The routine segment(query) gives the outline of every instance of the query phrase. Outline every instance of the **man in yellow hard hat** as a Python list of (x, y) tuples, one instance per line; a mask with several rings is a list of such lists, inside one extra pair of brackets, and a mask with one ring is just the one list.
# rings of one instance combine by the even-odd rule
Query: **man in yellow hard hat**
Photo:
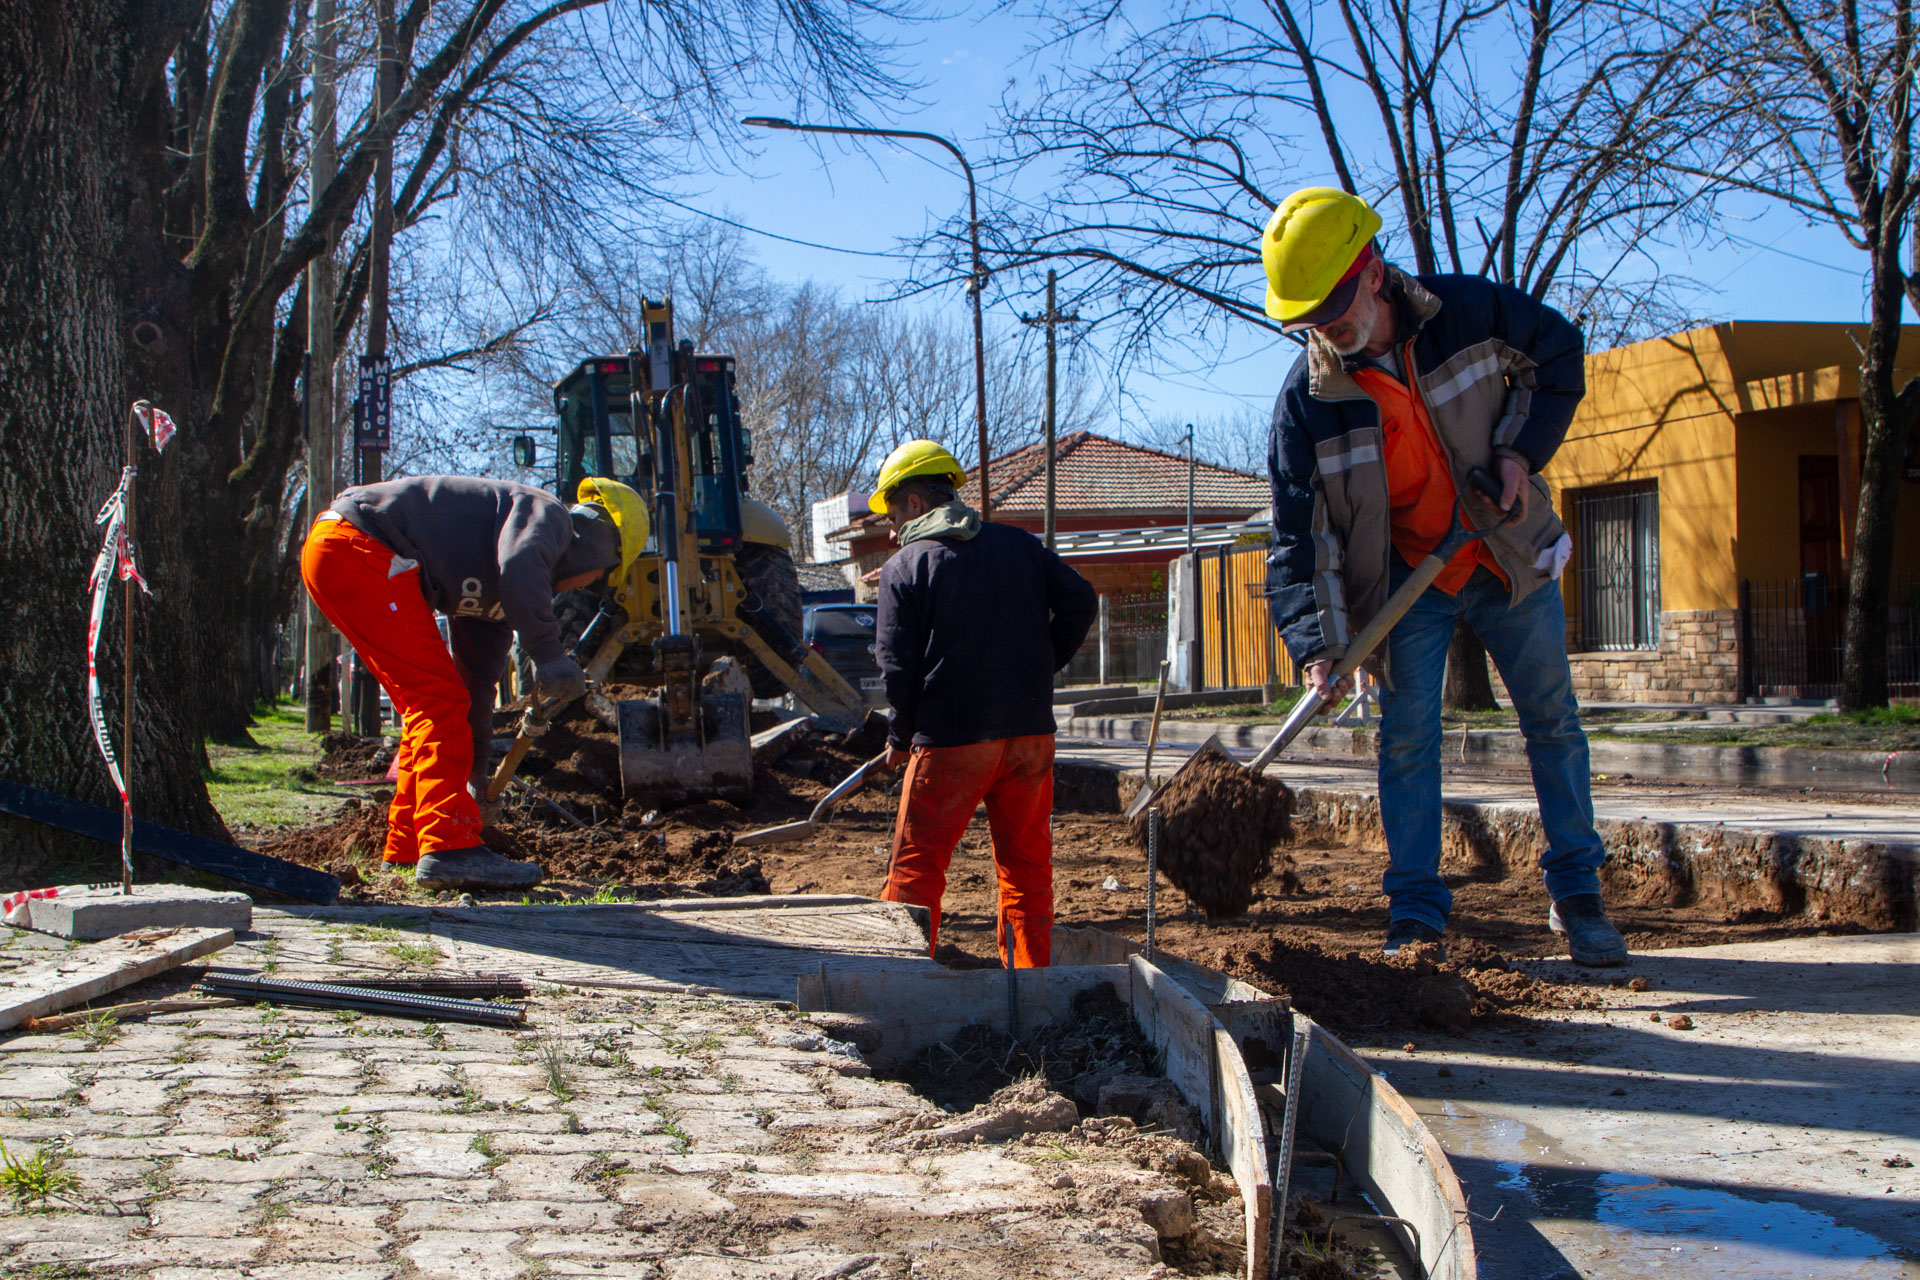
[[(1538, 473), (1555, 453), (1584, 393), (1583, 336), (1562, 315), (1522, 292), (1475, 276), (1412, 276), (1383, 260), (1374, 239), (1383, 222), (1363, 199), (1334, 188), (1295, 191), (1275, 209), (1262, 238), (1267, 314), (1306, 343), (1275, 405), (1270, 454), (1275, 534), (1267, 582), (1274, 622), (1311, 685), (1332, 695), (1331, 671), (1352, 637), (1447, 533), (1469, 469), (1488, 468), (1501, 481), (1500, 511), (1521, 514), (1460, 552), (1393, 630), (1372, 663), (1380, 668), (1379, 788), (1390, 863), (1383, 883), (1391, 906), (1386, 953), (1415, 942), (1440, 943), (1452, 898), (1439, 874), (1441, 824), (1440, 713), (1445, 664), (1456, 621), (1464, 617), (1501, 672), (1524, 733), (1548, 849), (1542, 857), (1552, 930), (1565, 933), (1575, 961), (1610, 966), (1626, 959), (1626, 945), (1603, 911), (1598, 872), (1606, 853), (1593, 824), (1587, 747), (1571, 685), (1559, 578), (1571, 546)], [(1476, 496), (1479, 526), (1500, 519)]]
[[(647, 538), (645, 507), (629, 487), (600, 478), (582, 483), (582, 502), (570, 508), (545, 490), (511, 482), (460, 476), (418, 476), (346, 489), (319, 516), (302, 550), (302, 577), (315, 602), (372, 669), (405, 721), (383, 855), (389, 865), (412, 865), (417, 885), (432, 888), (525, 888), (544, 875), (537, 864), (506, 859), (484, 846), (478, 796), (491, 739), (494, 690), (515, 632), (535, 662), (540, 698), (568, 700), (585, 692), (585, 673), (565, 651), (551, 606), (555, 592), (589, 587), (631, 562)], [(449, 619), (445, 641), (435, 622), (436, 611)]]
[(890, 705), (887, 767), (907, 766), (883, 898), (928, 908), (930, 945), (936, 943), (947, 865), (977, 805), (986, 804), (998, 885), (999, 949), (1007, 968), (1047, 966), (1053, 914), (1050, 829), (1054, 754), (1053, 675), (1073, 658), (1098, 612), (1092, 586), (1031, 533), (983, 519), (956, 496), (966, 477), (957, 460), (937, 442), (916, 439), (895, 449), (882, 466), (870, 507), (888, 517), (901, 548), (881, 570), (875, 650)]

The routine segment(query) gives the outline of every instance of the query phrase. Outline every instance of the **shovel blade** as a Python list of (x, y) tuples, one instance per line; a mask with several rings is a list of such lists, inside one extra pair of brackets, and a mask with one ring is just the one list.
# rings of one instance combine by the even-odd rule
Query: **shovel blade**
[(1129, 821), (1155, 803), (1159, 795), (1177, 778), (1203, 756), (1211, 754), (1232, 760), (1217, 732), (1211, 736), (1171, 774), (1157, 781), (1147, 780), (1127, 807), (1125, 815)]
[(816, 824), (811, 818), (786, 824), (735, 834), (733, 842), (736, 847), (774, 844), (796, 841), (811, 835), (816, 829)]

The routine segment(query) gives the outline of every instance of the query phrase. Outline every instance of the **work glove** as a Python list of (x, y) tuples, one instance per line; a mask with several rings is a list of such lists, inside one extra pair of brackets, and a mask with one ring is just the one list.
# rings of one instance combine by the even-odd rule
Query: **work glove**
[(568, 702), (583, 696), (587, 690), (586, 677), (580, 665), (571, 658), (564, 657), (540, 664), (536, 670), (536, 698), (543, 702)]

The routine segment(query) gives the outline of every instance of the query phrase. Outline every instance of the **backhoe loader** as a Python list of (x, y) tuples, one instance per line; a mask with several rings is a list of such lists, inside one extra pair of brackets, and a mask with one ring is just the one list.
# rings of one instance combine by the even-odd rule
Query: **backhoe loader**
[[(865, 722), (865, 698), (800, 639), (800, 590), (784, 521), (744, 492), (750, 442), (738, 416), (732, 357), (695, 354), (690, 341), (674, 342), (671, 303), (643, 301), (643, 341), (625, 355), (588, 359), (556, 385), (558, 493), (565, 500), (597, 501), (596, 476), (617, 480), (637, 491), (646, 503), (646, 549), (629, 565), (615, 570), (572, 649), (594, 687), (614, 678), (659, 688), (655, 696), (616, 703), (623, 790), (665, 800), (744, 797), (751, 787), (750, 698), (791, 692), (828, 732), (849, 732)], [(505, 789), (533, 737), (544, 731), (561, 707), (535, 702), (487, 789), (494, 799)], [(570, 593), (555, 603), (567, 639), (586, 615), (587, 593)]]

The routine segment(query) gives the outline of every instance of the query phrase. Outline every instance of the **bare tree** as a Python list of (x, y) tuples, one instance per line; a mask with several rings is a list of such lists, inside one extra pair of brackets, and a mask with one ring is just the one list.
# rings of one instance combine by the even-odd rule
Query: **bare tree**
[(1861, 472), (1846, 599), (1841, 705), (1851, 710), (1886, 705), (1889, 699), (1888, 647), (1890, 581), (1898, 500), (1920, 417), (1920, 379), (1897, 384), (1895, 367), (1904, 307), (1920, 308), (1920, 219), (1920, 173), (1916, 173), (1916, 65), (1920, 52), (1911, 0), (1873, 0), (1836, 5), (1792, 0), (1745, 0), (1727, 6), (1702, 52), (1702, 63), (1724, 85), (1739, 122), (1717, 147), (1703, 150), (1696, 164), (1704, 171), (1729, 152), (1747, 161), (1736, 173), (1741, 187), (1778, 201), (1813, 223), (1836, 227), (1866, 258), (1867, 329), (1860, 351)]
[(380, 149), (396, 148), (395, 226), (403, 237), (456, 209), (493, 204), (501, 228), (517, 220), (585, 228), (608, 205), (641, 205), (648, 186), (700, 158), (692, 141), (726, 130), (733, 91), (771, 86), (846, 113), (866, 95), (897, 91), (868, 27), (894, 12), (885, 0), (829, 0), (797, 6), (763, 0), (638, 4), (598, 0), (404, 0), (397, 18), (400, 94), (384, 113), (369, 107), (366, 40), (371, 3), (341, 4), (346, 31), (340, 172), (320, 193), (304, 190), (306, 9), (290, 0), (156, 0), (141, 4), (0, 0), (0, 95), (10, 119), (0, 150), (14, 179), (0, 198), (0, 224), (13, 248), (0, 268), (7, 393), (0, 415), (0, 505), (36, 518), (0, 522), (0, 632), (9, 678), (0, 697), (0, 752), (10, 776), (88, 799), (105, 799), (106, 781), (91, 753), (82, 685), (71, 677), (86, 620), (71, 585), (87, 560), (92, 516), (118, 474), (125, 407), (138, 396), (163, 405), (181, 422), (181, 438), (163, 458), (143, 464), (138, 530), (156, 600), (144, 610), (138, 740), (130, 745), (143, 815), (201, 831), (219, 830), (197, 770), (203, 737), (242, 732), (261, 683), (260, 648), (289, 605), (301, 434), (297, 392), (306, 321), (303, 273), (334, 227), (345, 227), (345, 270), (334, 332), (346, 350), (366, 297), (368, 249), (360, 208)]
[[(1077, 7), (1058, 20), (1057, 39), (1069, 49), (1094, 32), (1111, 52), (1006, 109), (1004, 169), (1049, 171), (1057, 197), (1044, 210), (1008, 205), (996, 211), (1004, 259), (1016, 266), (1062, 262), (1081, 311), (1124, 325), (1143, 358), (1173, 346), (1204, 350), (1236, 327), (1276, 328), (1264, 314), (1258, 242), (1266, 217), (1285, 190), (1311, 178), (1366, 195), (1389, 221), (1388, 250), (1409, 256), (1416, 272), (1480, 273), (1560, 305), (1602, 345), (1674, 324), (1673, 282), (1660, 279), (1647, 251), (1663, 238), (1702, 233), (1715, 186), (1708, 172), (1681, 173), (1670, 160), (1689, 155), (1716, 122), (1699, 91), (1705, 73), (1691, 57), (1708, 18), (1676, 27), (1636, 0), (1444, 0), (1424, 6), (1385, 0), (1337, 0), (1320, 6), (1268, 0), (1256, 7), (1185, 7), (1137, 26), (1123, 2)], [(1483, 651), (1463, 627), (1450, 658), (1449, 705), (1492, 706)]]

